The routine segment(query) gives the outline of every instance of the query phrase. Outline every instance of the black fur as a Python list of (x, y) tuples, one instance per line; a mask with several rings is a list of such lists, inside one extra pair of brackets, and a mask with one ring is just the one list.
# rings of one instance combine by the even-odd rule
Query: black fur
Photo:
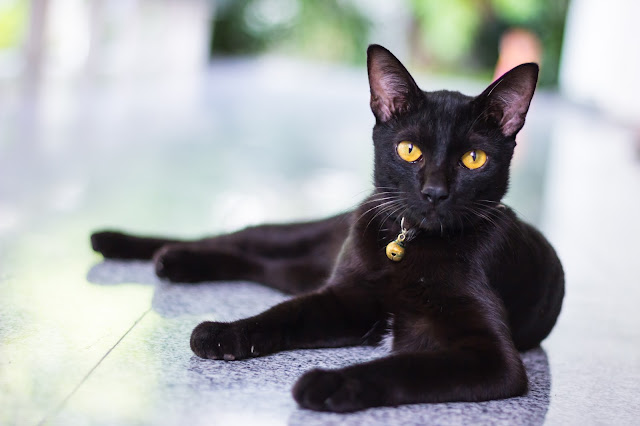
[[(388, 50), (373, 44), (367, 52), (372, 109), (377, 121), (372, 133), (375, 147), (375, 191), (354, 211), (316, 222), (253, 227), (231, 234), (190, 242), (131, 236), (115, 232), (102, 232), (92, 235), (93, 248), (107, 257), (154, 259), (157, 274), (172, 281), (253, 280), (298, 296), (254, 317), (230, 323), (204, 322), (193, 329), (190, 348), (199, 356), (213, 359), (236, 360), (292, 349), (378, 344), (388, 330), (393, 335), (392, 353), (387, 357), (337, 370), (313, 370), (300, 377), (292, 392), (299, 405), (315, 410), (345, 412), (376, 406), (448, 401), (478, 401), (523, 395), (527, 389), (527, 378), (518, 351), (536, 347), (551, 331), (561, 308), (564, 291), (563, 270), (554, 250), (541, 234), (500, 203), (508, 187), (509, 166), (515, 144), (515, 136), (522, 127), (536, 83), (538, 68), (534, 63), (518, 66), (474, 98), (450, 91), (422, 92), (400, 62)], [(399, 235), (402, 216), (410, 230), (404, 260), (394, 263), (385, 255), (385, 246)], [(464, 152), (481, 148), (489, 158), (484, 166), (473, 171), (460, 164)], [(423, 158), (411, 164), (399, 158), (396, 143), (407, 140), (422, 150)]]

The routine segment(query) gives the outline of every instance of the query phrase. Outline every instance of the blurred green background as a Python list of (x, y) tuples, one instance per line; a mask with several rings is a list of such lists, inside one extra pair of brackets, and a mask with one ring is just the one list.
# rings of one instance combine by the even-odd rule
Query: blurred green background
[[(257, 55), (267, 52), (334, 63), (362, 64), (365, 60), (364, 50), (369, 43), (391, 44), (398, 51), (397, 45), (403, 45), (402, 57), (412, 68), (440, 74), (449, 74), (487, 78), (492, 72), (498, 59), (498, 48), (501, 36), (509, 29), (518, 28), (527, 30), (536, 35), (542, 46), (542, 64), (541, 85), (556, 86), (568, 0), (405, 0), (394, 2), (356, 0), (239, 0), (193, 1), (184, 1), (200, 5), (200, 10), (209, 15), (208, 36), (208, 49), (211, 56)], [(29, 18), (38, 25), (38, 13), (55, 14), (55, 9), (65, 8), (68, 26), (85, 25), (73, 18), (78, 10), (85, 14), (90, 26), (111, 15), (106, 37), (114, 37), (121, 29), (113, 15), (124, 17), (134, 9), (158, 9), (157, 5), (171, 2), (75, 0), (56, 1), (38, 0), (0, 0), (0, 77), (23, 68), (18, 52), (37, 42), (38, 32), (29, 36), (28, 25)], [(153, 12), (145, 12), (147, 19), (153, 19)], [(166, 32), (180, 29), (167, 27)], [(33, 12), (32, 7), (43, 10)], [(149, 49), (162, 46), (149, 45)]]
[[(542, 64), (541, 85), (556, 86), (568, 0), (404, 0), (398, 7), (405, 7), (409, 16), (395, 28), (409, 43), (410, 64), (415, 67), (424, 68), (437, 73), (469, 75), (480, 74), (484, 76), (491, 75), (498, 59), (498, 48), (501, 36), (509, 29), (518, 28), (527, 30), (538, 36), (542, 46)], [(323, 60), (360, 64), (365, 62), (364, 52), (368, 43), (375, 40), (375, 15), (372, 10), (380, 7), (377, 2), (329, 0), (318, 1), (306, 0), (226, 0), (218, 3), (212, 27), (210, 50), (212, 55), (244, 55), (271, 51)]]

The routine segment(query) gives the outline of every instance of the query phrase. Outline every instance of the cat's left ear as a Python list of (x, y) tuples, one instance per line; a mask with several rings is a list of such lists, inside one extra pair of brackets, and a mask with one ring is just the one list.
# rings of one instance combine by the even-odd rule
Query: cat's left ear
[(476, 99), (482, 103), (487, 119), (498, 125), (504, 136), (513, 138), (523, 127), (528, 109), (536, 87), (539, 69), (538, 65), (534, 63), (525, 63), (514, 68), (506, 73), (494, 82)]

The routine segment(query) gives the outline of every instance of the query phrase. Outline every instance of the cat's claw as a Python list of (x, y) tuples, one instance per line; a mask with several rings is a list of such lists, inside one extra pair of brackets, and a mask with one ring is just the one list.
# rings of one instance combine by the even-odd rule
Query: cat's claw
[(314, 369), (304, 374), (296, 383), (292, 391), (294, 398), (301, 407), (317, 411), (341, 412), (351, 412), (378, 405), (375, 391), (357, 378), (349, 376), (339, 370), (330, 370)]
[(203, 322), (194, 329), (191, 336), (190, 343), (192, 351), (199, 357), (209, 359), (221, 359), (227, 361), (232, 361), (255, 356), (255, 350), (253, 353), (248, 349), (254, 347), (249, 344), (246, 333), (239, 327), (232, 323), (208, 322)]

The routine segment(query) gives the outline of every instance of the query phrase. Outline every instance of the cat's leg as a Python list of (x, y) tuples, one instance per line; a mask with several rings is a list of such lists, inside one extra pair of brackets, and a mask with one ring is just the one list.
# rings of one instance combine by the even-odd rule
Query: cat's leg
[(174, 282), (189, 283), (208, 281), (250, 281), (257, 282), (290, 294), (300, 294), (319, 288), (329, 278), (335, 253), (325, 255), (318, 250), (302, 253), (295, 257), (275, 259), (267, 258), (248, 252), (242, 252), (229, 248), (225, 249), (208, 246), (199, 246), (193, 243), (167, 245), (159, 250), (154, 257), (156, 275)]
[[(406, 330), (400, 345), (394, 344), (394, 354), (384, 358), (335, 370), (315, 369), (302, 376), (294, 386), (293, 396), (302, 407), (320, 411), (347, 412), (378, 406), (394, 406), (404, 404), (455, 401), (480, 401), (505, 398), (522, 395), (527, 391), (527, 376), (520, 357), (502, 320), (492, 320), (483, 311), (461, 306), (456, 309), (450, 309), (451, 304), (445, 302), (446, 311), (436, 316), (415, 317), (393, 330)], [(438, 330), (434, 334), (428, 330)]]
[(520, 360), (506, 359), (500, 350), (487, 348), (483, 350), (475, 349), (471, 351), (414, 352), (400, 353), (365, 363), (336, 370), (315, 369), (304, 374), (294, 386), (293, 396), (302, 407), (318, 411), (349, 412), (377, 406), (394, 406), (406, 404), (466, 401), (471, 402), (508, 398), (523, 395), (527, 390), (527, 377)]
[(192, 282), (222, 280), (245, 280), (256, 281), (288, 293), (298, 294), (318, 288), (329, 276), (337, 254), (348, 231), (349, 222), (347, 214), (313, 222), (281, 225), (266, 225), (253, 227), (233, 233), (194, 242), (173, 244), (165, 246), (157, 252), (154, 258), (157, 274), (161, 277), (177, 282)]
[(105, 258), (150, 260), (158, 250), (166, 245), (176, 244), (176, 248), (183, 248), (189, 244), (194, 250), (211, 248), (228, 249), (269, 258), (278, 258), (295, 257), (310, 251), (320, 252), (325, 249), (331, 252), (335, 251), (335, 246), (339, 247), (348, 230), (350, 213), (346, 213), (329, 218), (315, 221), (289, 224), (265, 225), (251, 227), (233, 233), (192, 241), (164, 238), (137, 236), (111, 230), (96, 232), (91, 235), (91, 243), (94, 250), (102, 254)]
[(306, 253), (326, 250), (331, 253), (341, 246), (349, 230), (352, 212), (342, 214), (324, 219), (306, 222), (301, 222), (286, 224), (268, 224), (249, 227), (239, 231), (210, 238), (206, 238), (195, 242), (196, 246), (202, 248), (232, 249), (240, 252), (271, 259), (297, 258)]
[(195, 354), (203, 358), (233, 360), (264, 355), (280, 351), (302, 348), (337, 347), (342, 346), (377, 343), (386, 324), (381, 310), (370, 295), (358, 288), (330, 286), (316, 292), (300, 296), (277, 305), (256, 316), (229, 323), (213, 322), (203, 322), (194, 329), (191, 336), (191, 347)]
[(91, 234), (91, 242), (93, 250), (102, 254), (105, 258), (116, 259), (135, 260), (150, 260), (157, 251), (162, 247), (168, 244), (174, 244), (179, 242), (179, 240), (153, 237), (144, 237), (131, 235), (115, 231), (102, 231)]
[(219, 249), (201, 245), (195, 242), (164, 245), (153, 257), (156, 274), (161, 278), (165, 278), (173, 282), (188, 283), (207, 281), (219, 281), (242, 280), (255, 281), (263, 275), (264, 266), (262, 260), (250, 254), (235, 251), (232, 247), (224, 249)]

